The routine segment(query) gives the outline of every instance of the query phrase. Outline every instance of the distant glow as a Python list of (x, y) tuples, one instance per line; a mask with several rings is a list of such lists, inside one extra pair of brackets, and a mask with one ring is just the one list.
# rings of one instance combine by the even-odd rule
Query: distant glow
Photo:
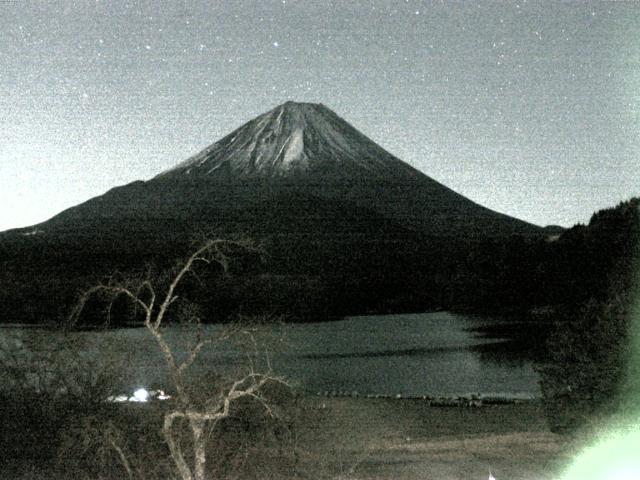
[(640, 427), (636, 427), (633, 431), (626, 433), (615, 433), (612, 438), (586, 450), (581, 454), (561, 480), (623, 480), (640, 479), (640, 458), (638, 454), (638, 447), (640, 443)]
[(149, 393), (146, 389), (142, 388), (140, 388), (135, 391), (132, 398), (131, 397), (130, 401), (139, 402), (147, 402), (149, 398)]

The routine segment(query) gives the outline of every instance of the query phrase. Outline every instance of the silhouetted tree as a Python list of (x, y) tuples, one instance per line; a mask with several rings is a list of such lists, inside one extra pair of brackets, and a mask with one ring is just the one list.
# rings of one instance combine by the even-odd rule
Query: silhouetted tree
[(564, 254), (560, 267), (572, 272), (567, 279), (570, 283), (556, 286), (568, 296), (558, 307), (554, 328), (548, 342), (548, 363), (541, 369), (543, 394), (550, 423), (553, 429), (573, 429), (616, 411), (620, 403), (622, 381), (626, 370), (627, 350), (631, 329), (631, 308), (640, 291), (638, 283), (638, 268), (640, 264), (640, 199), (634, 199), (594, 214), (588, 227), (574, 228), (561, 238), (558, 247)]
[[(228, 338), (231, 332), (227, 330), (215, 337), (202, 338), (199, 331), (196, 341), (191, 344), (185, 355), (180, 357), (165, 337), (163, 329), (168, 311), (177, 299), (177, 289), (187, 274), (193, 273), (196, 263), (217, 264), (225, 271), (229, 267), (229, 248), (254, 249), (250, 242), (235, 242), (217, 239), (208, 241), (192, 253), (172, 277), (163, 294), (158, 293), (152, 282), (146, 279), (138, 282), (116, 283), (112, 282), (95, 286), (85, 292), (72, 313), (72, 320), (76, 321), (90, 298), (95, 295), (107, 295), (112, 302), (121, 297), (128, 299), (134, 306), (142, 311), (144, 325), (155, 341), (164, 359), (166, 369), (176, 395), (176, 407), (165, 412), (162, 432), (181, 480), (205, 480), (207, 470), (207, 451), (208, 433), (217, 424), (230, 416), (232, 404), (245, 399), (254, 399), (267, 413), (272, 414), (272, 409), (262, 392), (268, 384), (278, 383), (285, 384), (282, 379), (273, 375), (271, 371), (263, 373), (251, 369), (242, 377), (234, 381), (225, 389), (205, 393), (194, 391), (188, 380), (188, 371), (203, 349), (210, 347)], [(186, 458), (183, 444), (177, 439), (176, 423), (183, 420), (190, 430), (192, 457), (190, 461)], [(131, 465), (111, 435), (110, 440), (116, 450), (127, 473), (132, 478)]]

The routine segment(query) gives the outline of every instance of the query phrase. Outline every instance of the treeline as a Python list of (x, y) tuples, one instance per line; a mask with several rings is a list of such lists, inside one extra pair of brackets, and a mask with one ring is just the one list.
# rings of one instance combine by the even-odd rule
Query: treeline
[[(260, 251), (240, 252), (233, 256), (228, 273), (201, 264), (196, 275), (186, 281), (180, 294), (184, 300), (199, 305), (203, 322), (222, 322), (236, 319), (239, 314), (264, 314), (279, 315), (294, 321), (322, 320), (350, 314), (397, 309), (398, 298), (408, 297), (410, 302), (401, 300), (404, 305), (414, 302), (413, 310), (431, 308), (430, 301), (420, 301), (408, 284), (418, 282), (420, 269), (416, 268), (420, 244), (415, 237), (385, 236), (377, 239), (371, 231), (366, 234), (340, 231), (335, 235), (316, 229), (302, 229), (298, 232), (276, 235), (256, 236)], [(194, 238), (185, 230), (181, 233), (174, 227), (166, 229), (173, 234), (160, 238), (126, 226), (116, 230), (92, 231), (90, 238), (79, 238), (74, 232), (0, 239), (0, 303), (3, 307), (0, 321), (26, 323), (60, 322), (64, 320), (81, 292), (100, 282), (148, 279), (161, 288), (172, 268), (191, 253), (202, 239)], [(127, 323), (133, 319), (116, 311), (111, 316), (112, 325)], [(95, 315), (88, 315), (86, 321), (103, 321), (97, 305)], [(223, 232), (215, 235), (225, 238), (233, 237), (248, 238), (250, 234), (233, 235)]]
[(565, 233), (560, 239), (553, 259), (556, 272), (565, 279), (564, 287), (554, 297), (556, 308), (553, 327), (547, 342), (547, 363), (541, 368), (542, 386), (546, 409), (552, 428), (559, 431), (570, 431), (586, 424), (592, 423), (619, 411), (628, 395), (626, 379), (631, 360), (630, 353), (634, 303), (640, 301), (640, 200), (636, 198), (594, 214), (588, 226), (577, 226)]
[[(261, 220), (274, 225), (246, 229), (244, 236), (256, 238), (262, 250), (234, 257), (227, 274), (201, 266), (196, 276), (185, 283), (181, 297), (199, 306), (203, 321), (224, 321), (240, 314), (277, 314), (294, 321), (314, 321), (354, 314), (450, 309), (483, 312), (526, 314), (532, 311), (570, 311), (592, 299), (598, 301), (606, 300), (613, 277), (629, 270), (635, 229), (630, 220), (637, 199), (595, 214), (588, 226), (579, 225), (560, 233), (557, 229), (534, 236), (463, 238), (432, 237), (407, 230), (378, 217), (363, 225), (359, 211), (350, 216), (339, 212), (320, 212), (285, 228), (274, 219)], [(47, 235), (17, 235), (0, 237), (0, 285), (1, 321), (33, 323), (59, 321), (65, 317), (81, 291), (99, 282), (131, 278), (149, 278), (160, 286), (170, 269), (196, 247), (199, 241), (191, 236), (193, 225), (154, 222), (147, 225), (119, 223), (115, 225), (97, 223), (87, 228)], [(111, 315), (114, 323), (131, 321), (130, 317)], [(215, 234), (224, 237), (238, 234), (223, 230)]]
[(535, 358), (541, 363), (540, 369), (545, 406), (551, 427), (557, 431), (570, 431), (618, 412), (631, 394), (627, 369), (631, 366), (630, 347), (634, 306), (640, 301), (640, 198), (635, 198), (593, 214), (588, 225), (577, 225), (559, 234), (555, 233), (541, 238), (512, 237), (506, 241), (486, 240), (469, 249), (464, 263), (460, 265), (452, 282), (443, 281), (439, 291), (449, 295), (448, 308), (460, 308), (474, 311), (483, 310), (502, 313), (518, 313), (517, 318), (528, 318), (536, 321), (539, 327), (529, 333), (529, 342), (540, 346)]

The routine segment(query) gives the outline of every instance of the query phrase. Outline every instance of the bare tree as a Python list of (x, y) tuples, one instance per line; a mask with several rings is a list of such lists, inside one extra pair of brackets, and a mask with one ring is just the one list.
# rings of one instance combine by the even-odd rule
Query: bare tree
[[(205, 433), (222, 420), (230, 416), (232, 404), (242, 398), (251, 398), (260, 403), (269, 416), (274, 414), (262, 393), (263, 387), (272, 382), (285, 384), (284, 380), (273, 375), (270, 369), (265, 373), (257, 373), (252, 365), (244, 376), (234, 381), (219, 395), (208, 398), (203, 402), (194, 398), (187, 385), (187, 371), (204, 348), (226, 339), (236, 332), (228, 329), (215, 337), (202, 338), (199, 333), (196, 341), (190, 345), (183, 359), (179, 357), (166, 339), (162, 329), (168, 311), (177, 298), (176, 290), (188, 273), (194, 273), (196, 263), (217, 264), (226, 272), (229, 266), (229, 251), (234, 248), (256, 250), (249, 241), (233, 241), (217, 239), (207, 241), (191, 254), (172, 277), (164, 293), (159, 295), (149, 278), (127, 285), (111, 282), (97, 285), (84, 292), (71, 315), (72, 322), (76, 323), (87, 302), (93, 295), (108, 294), (111, 306), (117, 297), (125, 296), (144, 313), (144, 326), (153, 337), (162, 354), (169, 377), (175, 390), (176, 406), (165, 412), (162, 433), (170, 451), (171, 458), (182, 480), (205, 480), (207, 464), (207, 437)], [(176, 423), (179, 419), (185, 421), (190, 432), (193, 458), (189, 461), (176, 435)], [(125, 457), (122, 464), (130, 475), (131, 469)], [(117, 453), (122, 457), (122, 450), (116, 449)]]

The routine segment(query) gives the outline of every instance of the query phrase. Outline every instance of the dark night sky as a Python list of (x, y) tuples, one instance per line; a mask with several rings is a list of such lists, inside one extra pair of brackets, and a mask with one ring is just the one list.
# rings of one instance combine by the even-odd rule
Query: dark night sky
[(322, 102), (389, 151), (444, 184), (485, 206), (535, 223), (568, 225), (588, 221), (591, 212), (639, 194), (640, 146), (640, 3), (628, 1), (576, 2), (545, 1), (479, 2), (257, 0), (253, 1), (16, 1), (0, 1), (0, 230), (36, 223), (114, 186), (151, 176), (181, 161), (253, 117), (287, 100)]

